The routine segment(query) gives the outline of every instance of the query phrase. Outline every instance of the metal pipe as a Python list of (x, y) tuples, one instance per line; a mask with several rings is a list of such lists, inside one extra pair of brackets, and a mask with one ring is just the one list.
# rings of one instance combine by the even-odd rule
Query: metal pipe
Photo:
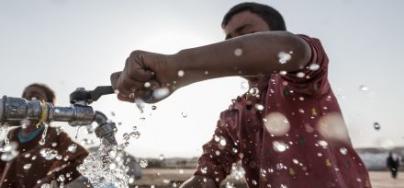
[(51, 122), (51, 121), (66, 122), (72, 126), (77, 126), (88, 125), (95, 121), (98, 125), (95, 131), (98, 138), (103, 138), (103, 142), (108, 142), (108, 144), (116, 145), (117, 143), (114, 136), (116, 129), (115, 123), (109, 120), (102, 112), (94, 111), (91, 106), (76, 104), (69, 107), (56, 107), (49, 103), (42, 102), (37, 100), (31, 101), (22, 98), (18, 98), (3, 96), (0, 100), (0, 124), (2, 124), (25, 120), (25, 119), (38, 121)]

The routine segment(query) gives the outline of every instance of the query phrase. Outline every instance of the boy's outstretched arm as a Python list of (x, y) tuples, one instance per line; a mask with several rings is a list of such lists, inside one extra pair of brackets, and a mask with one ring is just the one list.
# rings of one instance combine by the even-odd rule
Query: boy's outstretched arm
[[(269, 32), (263, 32), (246, 35), (225, 41), (200, 47), (183, 50), (174, 55), (166, 55), (140, 51), (133, 51), (126, 61), (125, 67), (123, 71), (111, 75), (111, 80), (113, 87), (121, 92), (118, 96), (121, 100), (132, 101), (137, 97), (145, 98), (149, 95), (149, 91), (156, 88), (167, 87), (171, 93), (177, 89), (193, 83), (213, 78), (238, 75), (243, 76), (256, 76), (262, 74), (268, 75), (276, 71), (282, 71), (293, 72), (304, 68), (311, 56), (311, 50), (308, 44), (298, 36), (288, 32), (280, 31), (273, 31)], [(162, 99), (155, 99), (148, 102), (156, 102)]]

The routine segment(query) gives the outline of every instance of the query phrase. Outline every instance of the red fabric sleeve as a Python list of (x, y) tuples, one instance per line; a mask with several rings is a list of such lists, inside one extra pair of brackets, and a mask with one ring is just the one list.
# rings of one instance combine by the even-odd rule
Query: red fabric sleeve
[(326, 93), (330, 87), (328, 81), (328, 67), (329, 61), (325, 51), (321, 43), (318, 39), (309, 37), (305, 35), (297, 35), (300, 37), (310, 46), (311, 50), (311, 56), (310, 60), (305, 67), (301, 70), (294, 72), (289, 72), (285, 75), (281, 75), (283, 79), (289, 83), (287, 84), (297, 92), (308, 95), (320, 95)]
[(237, 112), (234, 110), (228, 110), (221, 113), (215, 132), (212, 139), (207, 143), (203, 147), (203, 155), (199, 158), (197, 170), (193, 175), (204, 176), (213, 179), (219, 187), (220, 182), (224, 179), (231, 173), (231, 168), (233, 163), (235, 163), (239, 160), (238, 153), (239, 149), (237, 145), (237, 132), (230, 127), (235, 127), (230, 124), (236, 121), (228, 121), (231, 119), (237, 118)]

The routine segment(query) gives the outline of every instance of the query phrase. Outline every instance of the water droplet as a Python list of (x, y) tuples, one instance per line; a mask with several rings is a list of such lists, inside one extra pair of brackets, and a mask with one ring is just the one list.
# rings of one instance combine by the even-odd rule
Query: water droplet
[(201, 170), (202, 174), (207, 174), (208, 170), (208, 167), (203, 167), (199, 170)]
[(184, 118), (187, 118), (188, 116), (188, 114), (184, 112), (181, 112), (181, 116)]
[(153, 94), (154, 98), (159, 99), (161, 99), (169, 95), (170, 92), (168, 88), (160, 88), (155, 90), (154, 89)]
[(111, 116), (115, 116), (116, 115), (114, 111), (111, 111)]
[(48, 148), (44, 148), (40, 150), (40, 153), (42, 157), (46, 160), (53, 160), (58, 154), (59, 153), (55, 150)]
[(219, 142), (220, 145), (224, 147), (225, 145), (226, 147), (227, 142), (225, 138), (221, 138)]
[(77, 149), (77, 144), (72, 144), (68, 146), (68, 151), (72, 153), (75, 153)]
[(157, 106), (153, 105), (151, 107), (152, 110), (156, 110), (157, 108)]
[(9, 161), (13, 160), (14, 158), (18, 156), (19, 152), (17, 150), (17, 144), (14, 142), (5, 142), (5, 145), (1, 147), (0, 148), (0, 152), (2, 152), (1, 156), (1, 160), (6, 162)]
[(377, 131), (381, 129), (381, 127), (379, 123), (378, 122), (374, 122), (373, 126), (376, 131), (377, 129)]
[(54, 141), (51, 145), (52, 147), (56, 147), (57, 145), (56, 141), (55, 143)]
[(365, 85), (360, 85), (359, 87), (360, 91), (369, 91), (369, 88)]
[(279, 141), (273, 141), (273, 149), (277, 152), (282, 152), (286, 151), (289, 147), (286, 143)]
[(234, 51), (234, 55), (237, 56), (241, 56), (243, 54), (243, 50), (240, 48), (236, 48)]
[(145, 88), (147, 88), (151, 87), (151, 83), (149, 82), (145, 82), (144, 85)]
[(264, 110), (264, 106), (260, 104), (255, 104), (255, 108), (259, 111), (263, 111)]
[(240, 85), (240, 86), (242, 90), (246, 90), (249, 89), (249, 83), (246, 81), (242, 81)]
[(258, 185), (257, 181), (256, 180), (252, 180), (252, 184), (254, 185)]
[(110, 163), (112, 164), (109, 164), (109, 168), (112, 170), (116, 169), (117, 167), (118, 166), (114, 163)]
[(282, 136), (286, 134), (290, 129), (290, 124), (286, 117), (281, 113), (277, 112), (275, 112), (268, 114), (264, 119), (264, 124), (266, 128), (267, 131), (275, 136)]
[(179, 70), (177, 74), (178, 74), (179, 77), (183, 77), (185, 73), (183, 70)]
[(162, 161), (166, 160), (165, 159), (165, 156), (162, 154), (159, 155), (159, 160)]
[(320, 67), (320, 65), (316, 64), (311, 64), (308, 68), (310, 69), (308, 70), (314, 71), (318, 70)]
[(24, 165), (23, 168), (25, 170), (27, 170), (31, 168), (32, 166), (32, 164), (30, 163), (28, 163)]
[(249, 94), (251, 94), (253, 96), (259, 96), (259, 89), (256, 87), (252, 87), (251, 89), (250, 87)]
[(322, 140), (318, 141), (318, 144), (325, 149), (327, 148), (328, 144), (326, 141)]
[(326, 115), (321, 117), (321, 118), (317, 123), (316, 128), (323, 137), (327, 140), (337, 140), (349, 143), (349, 138), (348, 133), (345, 122), (344, 121), (340, 113), (330, 113)]
[(66, 179), (64, 175), (63, 174), (59, 176), (57, 180), (60, 182), (64, 182)]
[(348, 152), (347, 148), (343, 147), (341, 148), (339, 149), (341, 150), (339, 150), (342, 155), (347, 155)]
[(134, 177), (130, 177), (128, 180), (128, 184), (131, 185), (133, 185), (135, 182), (135, 178)]
[(299, 72), (295, 75), (299, 78), (304, 78), (305, 74), (306, 73), (300, 72)]
[(287, 75), (287, 71), (280, 71), (279, 74), (283, 76)]
[(292, 57), (291, 54), (292, 53), (287, 53), (282, 51), (278, 53), (278, 57), (280, 65), (281, 64), (285, 64), (289, 61), (290, 61)]
[(146, 168), (148, 165), (148, 161), (143, 159), (139, 161), (139, 165), (143, 168)]

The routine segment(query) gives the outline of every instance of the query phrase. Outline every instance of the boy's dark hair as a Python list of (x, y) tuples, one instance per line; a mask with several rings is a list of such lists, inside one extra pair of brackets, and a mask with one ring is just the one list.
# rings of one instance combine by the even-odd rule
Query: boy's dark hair
[(26, 90), (29, 88), (34, 87), (39, 88), (44, 91), (44, 92), (46, 96), (46, 102), (48, 102), (54, 104), (55, 102), (55, 95), (54, 91), (47, 86), (48, 85), (38, 83), (34, 83), (29, 85), (24, 89), (22, 96), (24, 98), (28, 97), (27, 96)]
[(275, 9), (267, 5), (251, 2), (244, 2), (246, 3), (241, 3), (231, 8), (225, 15), (222, 22), (222, 27), (226, 26), (234, 15), (241, 12), (245, 11), (249, 11), (256, 14), (264, 20), (268, 25), (272, 31), (279, 30), (286, 30), (286, 27), (285, 22), (281, 14)]

